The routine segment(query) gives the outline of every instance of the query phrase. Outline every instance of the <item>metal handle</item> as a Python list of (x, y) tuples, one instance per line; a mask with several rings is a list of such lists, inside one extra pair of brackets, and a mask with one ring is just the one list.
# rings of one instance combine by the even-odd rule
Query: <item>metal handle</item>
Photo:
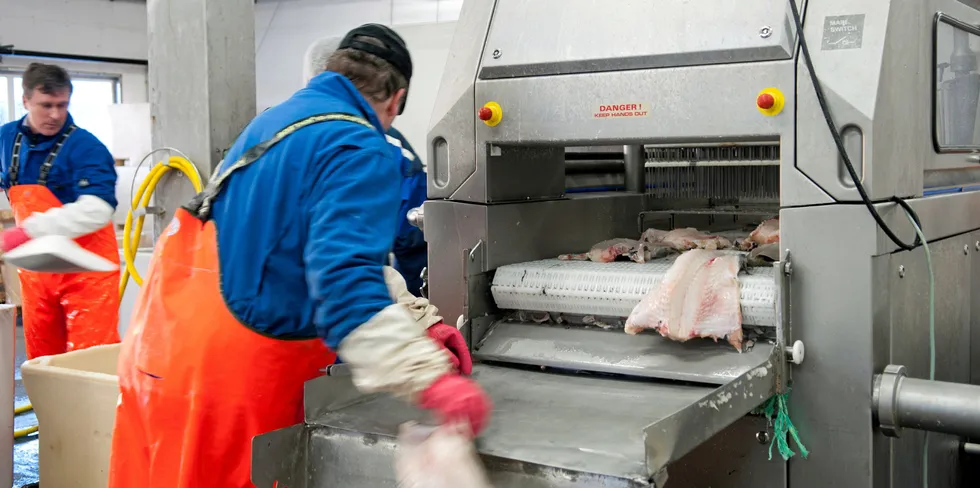
[(424, 231), (424, 215), (422, 207), (418, 207), (409, 210), (407, 214), (407, 219), (409, 223), (419, 229)]
[(967, 157), (967, 161), (972, 163), (976, 163), (980, 164), (980, 155), (972, 155)]

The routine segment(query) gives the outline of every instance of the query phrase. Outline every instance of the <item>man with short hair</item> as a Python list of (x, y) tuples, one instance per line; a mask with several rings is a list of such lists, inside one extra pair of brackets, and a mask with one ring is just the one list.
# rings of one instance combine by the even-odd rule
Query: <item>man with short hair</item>
[[(407, 218), (409, 210), (422, 206), (427, 196), (427, 186), (425, 169), (421, 159), (407, 140), (395, 127), (390, 127), (386, 134), (387, 140), (400, 149), (403, 156), (402, 181), (400, 190), (399, 227), (392, 249), (394, 259), (393, 266), (403, 277), (410, 293), (420, 298), (423, 284), (421, 276), (423, 270), (427, 265), (427, 245), (422, 231), (410, 223)], [(341, 37), (324, 38), (313, 44), (306, 52), (304, 62), (304, 83), (308, 83), (313, 77), (322, 73), (325, 69), (330, 58), (342, 41)]]
[(443, 421), (465, 423), (476, 436), (487, 422), (491, 403), (476, 383), (458, 374), (472, 361), (459, 331), (438, 321), (426, 304), (395, 303), (382, 270), (396, 233), (401, 154), (383, 136), (401, 110), (413, 70), (405, 42), (387, 27), (369, 24), (350, 31), (321, 74), (286, 101), (258, 115), (239, 136), (205, 190), (179, 211), (157, 244), (121, 350), (118, 369), (121, 394), (114, 431), (109, 487), (183, 488), (187, 487), (250, 488), (251, 443), (254, 436), (302, 422), (303, 383), (318, 376), (338, 356), (349, 366), (354, 384), (364, 392), (388, 392), (430, 410)]
[[(112, 220), (117, 203), (115, 195), (116, 175), (114, 160), (107, 148), (91, 133), (75, 125), (68, 109), (72, 91), (71, 77), (62, 67), (32, 62), (23, 74), (23, 103), (27, 113), (23, 119), (0, 126), (0, 167), (2, 171), (2, 184), (14, 213), (17, 226), (0, 233), (0, 250), (7, 252), (32, 239), (50, 235), (60, 235), (75, 239), (81, 247), (119, 264), (118, 246)], [(40, 273), (19, 269), (22, 294), (24, 332), (28, 359), (118, 342), (119, 275), (117, 271), (62, 274)]]

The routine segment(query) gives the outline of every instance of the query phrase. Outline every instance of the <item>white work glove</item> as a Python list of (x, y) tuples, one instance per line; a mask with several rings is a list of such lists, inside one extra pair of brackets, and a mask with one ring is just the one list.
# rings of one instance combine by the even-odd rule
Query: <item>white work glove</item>
[(51, 235), (65, 236), (72, 239), (92, 233), (101, 229), (111, 222), (114, 212), (113, 207), (107, 202), (95, 196), (89, 195), (82, 195), (74, 202), (58, 207), (52, 208), (42, 213), (34, 213), (21, 223), (21, 227), (34, 239)]
[(443, 324), (436, 308), (423, 298), (416, 298), (410, 294), (400, 274), (390, 267), (384, 267), (385, 280), (392, 298), (397, 302), (378, 313), (365, 324), (356, 329), (341, 342), (337, 352), (343, 360), (350, 364), (354, 385), (363, 392), (386, 391), (433, 412), (440, 421), (452, 424), (462, 422), (468, 425), (470, 434), (475, 436), (485, 427), (492, 408), (490, 399), (473, 380), (457, 374), (453, 369), (465, 375), (472, 373), (472, 362), (465, 341), (457, 328)]
[(385, 391), (414, 402), (417, 395), (451, 370), (449, 358), (439, 345), (427, 336), (425, 326), (411, 315), (405, 306), (397, 303), (385, 308), (352, 332), (340, 343), (337, 353), (350, 366), (354, 384), (360, 390), (366, 393)]
[(385, 279), (392, 300), (406, 308), (415, 320), (421, 324), (425, 329), (443, 321), (442, 317), (438, 315), (439, 310), (425, 298), (417, 297), (411, 294), (407, 288), (407, 284), (401, 274), (393, 268), (389, 266), (384, 266), (384, 273)]

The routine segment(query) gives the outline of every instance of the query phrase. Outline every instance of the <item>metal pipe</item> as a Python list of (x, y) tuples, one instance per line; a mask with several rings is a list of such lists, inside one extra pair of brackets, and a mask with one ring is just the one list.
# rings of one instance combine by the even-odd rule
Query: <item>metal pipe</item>
[(909, 378), (906, 375), (904, 366), (889, 365), (882, 374), (875, 377), (873, 396), (874, 407), (873, 409), (883, 434), (899, 438), (902, 428), (906, 428), (967, 437), (980, 437), (980, 386)]
[(625, 182), (626, 190), (630, 192), (643, 193), (646, 187), (645, 182), (645, 153), (643, 145), (626, 145), (624, 148), (625, 172)]
[(0, 416), (2, 428), (0, 435), (0, 476), (0, 486), (13, 485), (13, 459), (14, 425), (15, 378), (16, 351), (15, 340), (16, 307), (12, 305), (0, 305), (0, 351), (7, 351), (6, 355), (0, 354), (4, 358), (0, 363)]
[(975, 455), (980, 455), (980, 444), (972, 443), (963, 443), (963, 451), (968, 454)]

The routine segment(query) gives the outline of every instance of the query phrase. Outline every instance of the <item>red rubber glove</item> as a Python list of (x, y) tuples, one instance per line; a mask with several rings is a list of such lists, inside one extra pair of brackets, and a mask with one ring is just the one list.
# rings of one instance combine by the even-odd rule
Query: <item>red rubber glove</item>
[(421, 394), (419, 405), (423, 409), (433, 410), (440, 421), (444, 423), (452, 423), (459, 422), (468, 424), (471, 430), (471, 434), (475, 437), (482, 431), (488, 421), (492, 406), (490, 399), (477, 383), (470, 379), (452, 374), (446, 374), (438, 379)]
[(469, 376), (472, 372), (472, 359), (467, 345), (464, 338), (458, 329), (440, 322), (431, 326), (427, 330), (428, 336), (450, 353), (452, 365), (458, 371), (462, 374)]
[(8, 252), (31, 240), (31, 238), (22, 227), (14, 227), (0, 232), (0, 249), (4, 252)]

